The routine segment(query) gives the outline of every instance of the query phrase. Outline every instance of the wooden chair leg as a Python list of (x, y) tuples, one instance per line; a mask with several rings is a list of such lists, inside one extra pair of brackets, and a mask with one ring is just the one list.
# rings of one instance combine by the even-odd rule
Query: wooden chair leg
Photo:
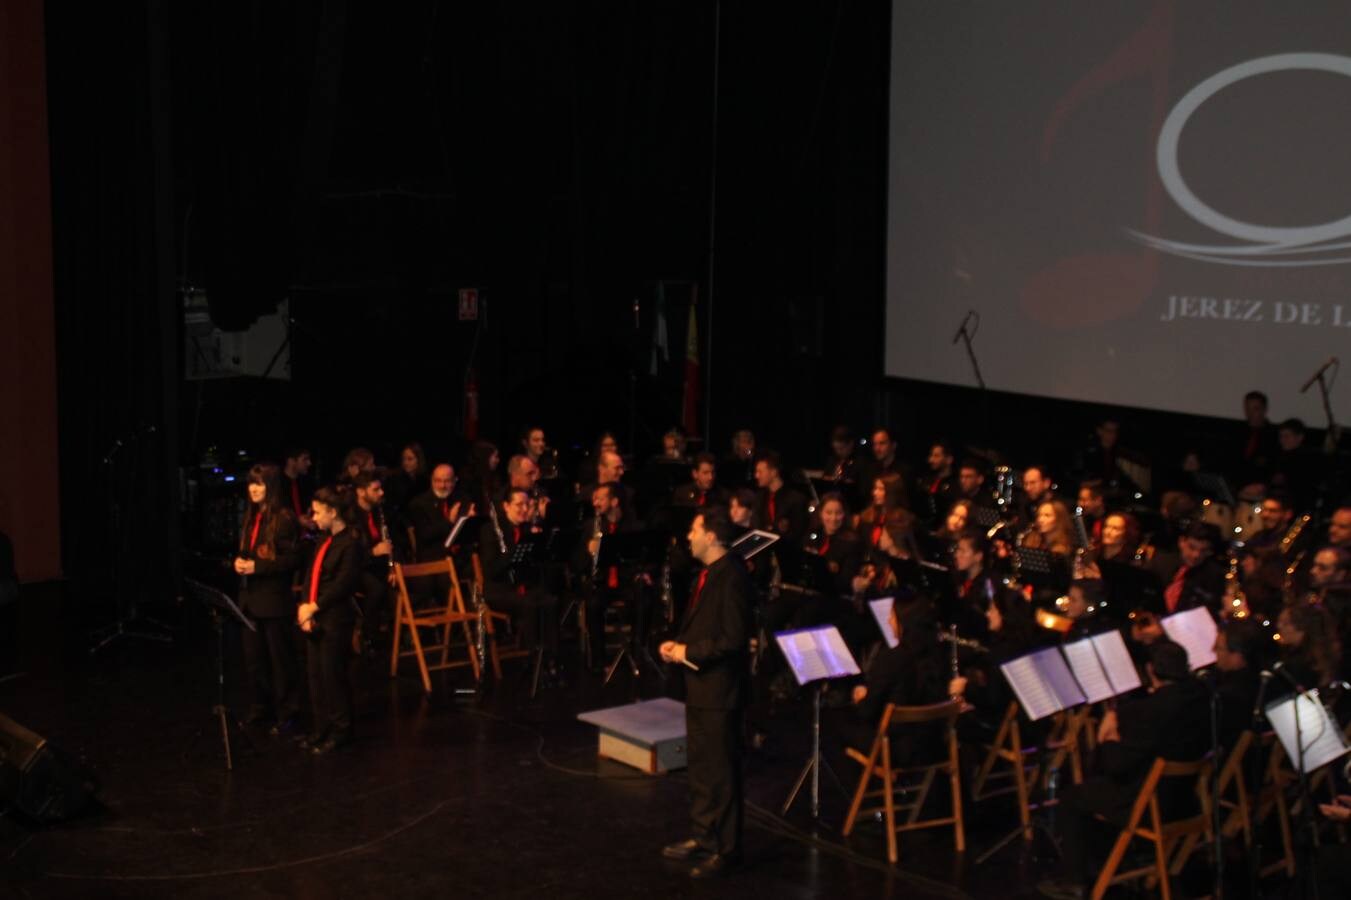
[(431, 695), (432, 688), (429, 671), (425, 662), (423, 647), (417, 627), (410, 625), (409, 631), (414, 648), (417, 662), (424, 688), (424, 693)]
[(1096, 880), (1091, 893), (1092, 900), (1101, 900), (1110, 886), (1124, 856), (1132, 836), (1132, 832), (1128, 829), (1122, 829), (1105, 863)]
[(851, 833), (874, 772), (880, 750), (880, 742), (874, 740), (849, 809), (842, 831), (843, 836), (848, 837)]
[(964, 852), (965, 846), (963, 806), (960, 778), (960, 765), (955, 746), (955, 734), (952, 738), (954, 743), (949, 770), (950, 786), (952, 801), (952, 814), (954, 819), (955, 845), (957, 852)]
[(394, 628), (392, 634), (392, 640), (390, 664), (390, 678), (397, 677), (400, 648), (400, 634), (403, 623), (403, 601), (401, 597), (397, 602)]
[(1034, 837), (1029, 806), (1028, 784), (1022, 758), (1020, 731), (1015, 720), (1010, 730), (1011, 749), (1013, 753), (1015, 788), (1020, 823), (1023, 827), (1023, 839), (1030, 842)]
[(882, 743), (885, 819), (887, 830), (888, 852), (889, 861), (894, 865), (898, 863), (898, 852), (895, 813), (894, 780), (890, 754), (889, 739), (884, 737)]

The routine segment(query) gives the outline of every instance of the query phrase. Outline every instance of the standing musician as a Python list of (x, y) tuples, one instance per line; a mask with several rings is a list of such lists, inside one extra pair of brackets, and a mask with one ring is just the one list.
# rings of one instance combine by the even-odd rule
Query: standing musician
[(362, 546), (365, 557), (359, 588), (363, 596), (361, 634), (367, 644), (374, 633), (388, 631), (385, 615), (394, 559), (394, 548), (388, 532), (388, 523), (383, 502), (385, 496), (380, 472), (360, 472), (353, 481), (356, 506), (355, 534)]
[(306, 664), (312, 710), (312, 731), (300, 744), (316, 755), (327, 754), (351, 742), (353, 722), (353, 701), (347, 666), (356, 614), (354, 595), (359, 586), (364, 559), (361, 546), (349, 519), (356, 519), (349, 500), (332, 488), (320, 488), (311, 501), (311, 514), (319, 531), (325, 535), (318, 543), (303, 592), (304, 602), (296, 609), (297, 621), (308, 639)]
[(739, 557), (728, 551), (734, 530), (722, 509), (712, 508), (696, 516), (687, 537), (693, 556), (704, 564), (675, 639), (661, 643), (660, 652), (663, 661), (684, 665), (686, 719), (692, 838), (664, 847), (664, 857), (695, 863), (689, 873), (697, 879), (721, 875), (741, 862), (744, 809), (741, 762), (744, 711), (749, 695), (748, 644), (752, 634), (752, 587)]
[(691, 470), (692, 482), (677, 488), (672, 496), (672, 505), (679, 507), (705, 508), (709, 506), (724, 506), (728, 498), (727, 492), (716, 483), (716, 459), (712, 453), (702, 452), (695, 456)]
[(622, 492), (617, 484), (607, 483), (593, 487), (591, 499), (593, 514), (584, 524), (572, 562), (574, 572), (588, 574), (585, 604), (591, 666), (593, 674), (604, 670), (605, 642), (604, 618), (605, 610), (614, 600), (623, 598), (631, 630), (632, 645), (636, 649), (645, 645), (651, 615), (652, 599), (648, 590), (650, 579), (616, 565), (598, 569), (597, 561), (604, 536), (639, 532), (643, 525), (623, 504)]
[(352, 484), (361, 472), (374, 472), (376, 468), (375, 457), (370, 449), (363, 447), (357, 447), (350, 450), (344, 459), (338, 481), (342, 484)]
[(1103, 524), (1107, 513), (1103, 483), (1095, 478), (1081, 482), (1077, 496), (1077, 505), (1081, 509), (1085, 527), (1091, 544), (1095, 547), (1101, 545)]
[(298, 710), (299, 698), (296, 663), (290, 631), (296, 605), (290, 588), (299, 563), (297, 523), (281, 492), (279, 469), (274, 465), (254, 465), (247, 475), (248, 506), (241, 526), (238, 552), (232, 566), (240, 578), (239, 607), (255, 621), (256, 631), (241, 631), (246, 671), (253, 694), (247, 721), (252, 725), (265, 720), (269, 706), (274, 718), (272, 734), (288, 731)]
[(287, 450), (284, 466), (282, 487), (288, 504), (301, 528), (306, 531), (313, 530), (314, 524), (309, 515), (309, 503), (311, 491), (308, 478), (312, 463), (312, 453), (304, 447), (295, 447)]
[(1042, 505), (1056, 500), (1053, 490), (1054, 482), (1045, 466), (1039, 464), (1026, 467), (1022, 477), (1022, 486), (1024, 498), (1020, 513), (1021, 523), (1034, 523)]
[(544, 430), (537, 426), (528, 426), (521, 431), (520, 444), (522, 451), (538, 468), (542, 479), (550, 480), (558, 477), (558, 467), (557, 452), (548, 446)]
[(542, 670), (552, 678), (558, 675), (556, 659), (558, 643), (558, 601), (542, 582), (540, 566), (536, 564), (513, 565), (511, 559), (517, 545), (539, 533), (538, 527), (531, 524), (529, 494), (524, 488), (509, 488), (506, 502), (491, 512), (481, 529), (479, 543), (484, 579), (485, 600), (491, 609), (509, 614), (514, 627), (519, 630), (523, 645), (540, 653)]
[(968, 458), (963, 460), (958, 469), (957, 491), (959, 497), (971, 501), (974, 505), (990, 508), (995, 506), (994, 498), (985, 486), (986, 478), (984, 465), (978, 460), (974, 458)]

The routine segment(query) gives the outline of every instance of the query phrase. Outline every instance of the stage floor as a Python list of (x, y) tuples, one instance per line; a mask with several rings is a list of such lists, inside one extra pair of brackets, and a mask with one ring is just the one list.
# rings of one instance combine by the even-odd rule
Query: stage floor
[[(608, 689), (587, 675), (529, 701), (519, 664), (491, 694), (458, 702), (445, 690), (425, 700), (414, 675), (394, 680), (358, 667), (358, 742), (331, 758), (313, 759), (289, 743), (257, 732), (253, 751), (237, 741), (234, 772), (224, 772), (219, 730), (213, 716), (214, 674), (208, 630), (193, 611), (180, 612), (180, 640), (172, 646), (126, 643), (91, 659), (87, 653), (78, 605), (55, 589), (30, 591), (6, 623), (17, 640), (16, 674), (0, 683), (0, 710), (90, 764), (101, 781), (101, 811), (59, 826), (36, 829), (9, 815), (0, 820), (0, 890), (18, 897), (327, 897), (391, 895), (500, 897), (767, 896), (780, 897), (1030, 897), (1048, 864), (1016, 844), (979, 868), (973, 859), (1013, 825), (1012, 809), (995, 801), (969, 813), (968, 852), (955, 854), (949, 829), (902, 836), (900, 868), (886, 865), (881, 827), (865, 822), (847, 845), (838, 835), (846, 804), (834, 784), (823, 782), (824, 825), (813, 832), (803, 799), (784, 821), (775, 815), (806, 755), (808, 719), (805, 703), (773, 719), (767, 748), (747, 758), (746, 866), (719, 882), (698, 885), (658, 855), (662, 844), (687, 836), (687, 786), (683, 772), (652, 778), (595, 757), (595, 730), (574, 720), (577, 712), (635, 700), (631, 678), (621, 673)], [(228, 652), (231, 679), (238, 683), (238, 657)], [(656, 677), (643, 687), (644, 696), (656, 696)]]

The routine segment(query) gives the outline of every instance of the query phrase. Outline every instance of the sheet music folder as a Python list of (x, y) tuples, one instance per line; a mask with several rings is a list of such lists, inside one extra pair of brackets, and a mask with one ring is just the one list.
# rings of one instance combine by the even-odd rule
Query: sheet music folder
[(733, 542), (731, 549), (735, 550), (744, 560), (748, 561), (766, 549), (779, 541), (780, 536), (775, 533), (756, 529), (752, 529)]
[[(1303, 744), (1303, 773), (1308, 774), (1346, 755), (1351, 750), (1341, 729), (1321, 701), (1317, 690), (1311, 690), (1306, 693), (1281, 699), (1265, 706), (1265, 715), (1281, 743), (1292, 766), (1297, 767), (1300, 759), (1299, 746), (1301, 739)], [(1296, 709), (1298, 713), (1298, 729), (1296, 729)]]
[(483, 517), (461, 516), (454, 524), (451, 531), (443, 543), (443, 547), (448, 549), (458, 541), (462, 533), (466, 539), (473, 535), (476, 542), (478, 527), (487, 519)]
[(775, 638), (799, 685), (805, 685), (812, 682), (861, 674), (861, 670), (835, 626), (823, 626), (774, 633)]
[(1141, 687), (1141, 680), (1119, 631), (1111, 631), (1062, 646), (1044, 649), (1001, 664), (1001, 669), (1029, 718), (1034, 721), (1084, 703), (1096, 703)]
[(869, 600), (868, 605), (888, 647), (893, 648), (899, 644), (899, 637), (892, 628), (889, 619), (894, 602), (894, 597), (886, 597)]
[(1194, 670), (1213, 664), (1217, 658), (1214, 650), (1214, 646), (1218, 632), (1218, 627), (1210, 611), (1204, 607), (1195, 608), (1161, 618), (1159, 623), (1167, 636), (1186, 650), (1190, 668)]

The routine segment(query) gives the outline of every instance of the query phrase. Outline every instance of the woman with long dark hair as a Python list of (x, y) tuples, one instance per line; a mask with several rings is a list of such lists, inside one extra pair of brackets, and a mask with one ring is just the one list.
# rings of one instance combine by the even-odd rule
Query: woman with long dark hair
[(313, 715), (312, 732), (301, 744), (318, 756), (350, 743), (352, 730), (352, 693), (347, 667), (356, 615), (353, 596), (359, 583), (362, 569), (362, 550), (353, 530), (347, 526), (355, 517), (351, 498), (331, 488), (322, 488), (315, 493), (311, 504), (314, 521), (321, 534), (307, 577), (296, 619), (307, 638), (307, 671)]
[(239, 605), (255, 623), (256, 631), (243, 629), (242, 637), (245, 665), (252, 694), (247, 722), (258, 725), (273, 715), (272, 733), (279, 734), (289, 729), (298, 710), (299, 696), (291, 622), (294, 618), (295, 602), (291, 590), (294, 574), (299, 565), (297, 521), (282, 496), (280, 469), (273, 464), (254, 465), (245, 478), (248, 502), (241, 525), (234, 570), (240, 576)]

